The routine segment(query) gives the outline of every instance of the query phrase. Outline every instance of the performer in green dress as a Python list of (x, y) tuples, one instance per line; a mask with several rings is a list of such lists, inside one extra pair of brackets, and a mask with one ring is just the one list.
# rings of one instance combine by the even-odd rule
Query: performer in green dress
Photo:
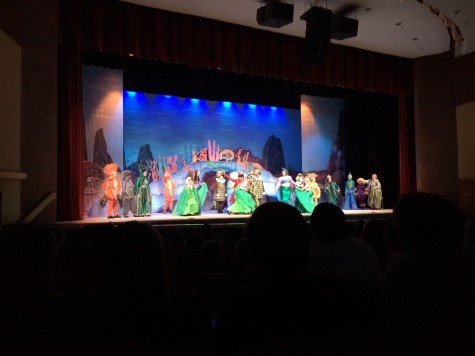
[(302, 173), (300, 173), (296, 176), (295, 191), (296, 196), (295, 203), (295, 207), (302, 213), (312, 213), (316, 205), (313, 199), (313, 191), (311, 190), (310, 183), (304, 177)]
[(256, 207), (256, 203), (253, 198), (248, 192), (248, 179), (244, 178), (242, 182), (237, 186), (234, 192), (235, 196), (235, 201), (228, 209), (228, 214), (250, 214), (254, 211)]
[(326, 182), (324, 187), (324, 191), (326, 195), (327, 199), (327, 202), (332, 203), (330, 204), (338, 205), (338, 194), (340, 193), (340, 189), (336, 182), (332, 181), (332, 179), (331, 175), (327, 175), (326, 180)]
[(292, 185), (295, 185), (295, 183), (285, 168), (283, 168), (281, 173), (281, 177), (279, 177), (276, 187), (276, 191), (280, 192), (279, 193), (279, 200), (282, 202), (292, 205), (291, 201)]
[(382, 209), (383, 207), (382, 201), (383, 201), (382, 191), (382, 187), (380, 182), (376, 174), (372, 174), (372, 176), (370, 180), (368, 180), (368, 204), (371, 210), (372, 209)]
[(151, 215), (151, 197), (150, 186), (146, 168), (142, 166), (140, 169), (141, 173), (137, 180), (136, 185), (136, 193), (137, 205), (136, 216), (142, 217)]
[(185, 186), (180, 194), (179, 198), (173, 210), (172, 214), (176, 216), (201, 215), (201, 208), (205, 200), (208, 188), (205, 182), (200, 183), (197, 179), (192, 178), (197, 176), (196, 172), (190, 171), (187, 176), (185, 180)]

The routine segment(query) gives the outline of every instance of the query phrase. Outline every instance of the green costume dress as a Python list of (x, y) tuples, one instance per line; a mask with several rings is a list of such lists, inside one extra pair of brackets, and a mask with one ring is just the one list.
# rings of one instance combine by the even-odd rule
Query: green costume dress
[(383, 201), (381, 182), (380, 184), (379, 180), (375, 179), (370, 181), (368, 187), (368, 204), (371, 209), (382, 209), (382, 199)]
[(338, 196), (339, 188), (336, 182), (332, 181), (328, 182), (326, 182), (324, 189), (327, 199), (328, 202), (335, 205), (338, 205)]
[(190, 187), (186, 186), (180, 194), (179, 198), (173, 209), (172, 214), (176, 216), (199, 215), (201, 214), (201, 208), (205, 200), (208, 190), (206, 183), (201, 183), (198, 190), (196, 186)]
[(137, 209), (137, 216), (151, 215), (151, 196), (149, 180), (146, 176), (141, 175), (137, 180), (136, 185)]
[(228, 209), (228, 214), (249, 214), (254, 211), (256, 207), (256, 203), (250, 194), (246, 191), (238, 187), (235, 190), (235, 202)]
[(297, 187), (295, 189), (296, 198), (295, 203), (295, 207), (302, 213), (312, 213), (316, 205), (315, 204), (313, 198), (313, 190), (301, 189)]

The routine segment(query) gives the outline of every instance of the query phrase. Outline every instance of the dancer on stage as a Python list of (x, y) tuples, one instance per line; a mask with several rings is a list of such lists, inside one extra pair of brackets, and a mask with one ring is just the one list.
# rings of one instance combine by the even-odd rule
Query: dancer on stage
[(340, 189), (336, 182), (332, 181), (332, 179), (331, 175), (327, 175), (326, 180), (326, 182), (324, 187), (324, 191), (326, 195), (327, 199), (327, 202), (338, 206), (338, 196), (340, 192)]
[(134, 215), (134, 206), (133, 202), (135, 193), (135, 186), (131, 179), (131, 172), (128, 170), (124, 170), (123, 173), (122, 191), (123, 211), (123, 217), (126, 218), (128, 217), (128, 213), (130, 212)]
[(185, 186), (179, 197), (179, 198), (172, 212), (173, 215), (178, 216), (201, 215), (201, 208), (205, 200), (208, 190), (207, 183), (199, 181), (199, 171), (194, 171), (190, 170), (185, 180)]
[(150, 216), (151, 214), (151, 196), (150, 185), (148, 176), (148, 172), (145, 166), (141, 165), (140, 170), (141, 173), (136, 182), (137, 211), (136, 214), (137, 217)]
[(103, 172), (107, 175), (107, 178), (103, 181), (102, 186), (103, 191), (108, 203), (107, 212), (108, 218), (120, 218), (117, 212), (118, 204), (118, 195), (121, 188), (121, 182), (116, 178), (118, 167), (117, 163), (109, 163), (103, 168)]
[(169, 167), (165, 169), (163, 181), (164, 186), (164, 190), (163, 193), (164, 199), (163, 214), (167, 214), (167, 209), (168, 207), (170, 213), (172, 213), (173, 209), (173, 204), (175, 193), (175, 188), (177, 188), (177, 186), (172, 178), (171, 174), (171, 170)]
[(314, 205), (316, 205), (318, 204), (318, 200), (321, 196), (321, 191), (319, 186), (317, 182), (316, 183), (316, 178), (319, 176), (315, 173), (308, 173), (307, 176), (309, 183), (310, 189), (311, 189), (313, 193), (313, 197), (312, 197)]
[(249, 180), (247, 178), (243, 178), (242, 182), (237, 186), (234, 192), (235, 200), (233, 204), (228, 208), (228, 214), (250, 214), (256, 209), (256, 204), (251, 194), (247, 191), (249, 187), (248, 184)]
[(282, 168), (281, 177), (279, 177), (276, 187), (276, 191), (280, 192), (279, 193), (280, 201), (288, 204), (292, 205), (291, 201), (291, 197), (292, 189), (295, 184), (295, 183), (292, 178), (289, 174), (287, 170), (288, 169)]
[(224, 177), (224, 171), (220, 169), (218, 169), (216, 173), (216, 180), (213, 198), (214, 204), (215, 207), (218, 213), (223, 213), (224, 201), (225, 203), (226, 197), (226, 180)]
[(244, 178), (244, 173), (241, 171), (239, 171), (238, 174), (238, 178), (236, 179), (232, 178), (232, 177), (225, 173), (224, 176), (226, 178), (234, 183), (232, 195), (231, 196), (229, 200), (232, 205), (235, 201), (235, 191), (238, 186), (243, 182)]
[(368, 206), (372, 209), (376, 210), (378, 209), (382, 209), (382, 203), (383, 199), (382, 192), (382, 187), (380, 182), (376, 174), (372, 174), (371, 178), (368, 182)]
[(367, 188), (366, 181), (365, 179), (361, 177), (357, 179), (357, 183), (355, 188), (356, 194), (356, 198), (357, 204), (359, 209), (365, 209), (367, 206), (366, 199), (367, 201)]
[(344, 205), (342, 209), (345, 210), (354, 210), (358, 209), (358, 208), (355, 197), (355, 183), (353, 179), (352, 180), (352, 175), (350, 172), (348, 175), (348, 179), (345, 184), (345, 200)]
[(295, 207), (302, 213), (312, 213), (316, 205), (313, 199), (313, 192), (310, 186), (310, 182), (305, 179), (302, 173), (298, 173), (296, 177), (295, 188), (296, 199), (295, 200)]

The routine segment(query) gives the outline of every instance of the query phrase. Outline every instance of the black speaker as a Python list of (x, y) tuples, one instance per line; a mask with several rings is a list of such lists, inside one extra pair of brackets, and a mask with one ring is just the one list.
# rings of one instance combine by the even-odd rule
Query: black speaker
[(358, 20), (338, 15), (334, 14), (332, 19), (332, 23), (331, 36), (332, 39), (341, 40), (357, 36), (358, 28)]
[(306, 21), (306, 28), (305, 39), (301, 57), (304, 62), (310, 65), (319, 65), (324, 61), (326, 53), (330, 45), (332, 25), (332, 11), (321, 7), (313, 6), (300, 17), (301, 19)]
[(293, 15), (294, 5), (277, 1), (271, 1), (258, 9), (256, 17), (259, 25), (277, 28), (284, 26), (293, 22)]

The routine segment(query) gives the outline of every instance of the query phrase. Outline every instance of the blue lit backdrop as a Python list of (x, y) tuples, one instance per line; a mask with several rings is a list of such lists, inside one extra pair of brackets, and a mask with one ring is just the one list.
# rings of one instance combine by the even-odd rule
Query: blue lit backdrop
[[(281, 140), (286, 166), (300, 172), (302, 168), (302, 151), (300, 110), (248, 104), (242, 104), (226, 102), (220, 102), (163, 95), (130, 92), (124, 91), (123, 100), (123, 106), (124, 154), (127, 167), (137, 161), (140, 147), (148, 144), (154, 157), (170, 157), (177, 156), (179, 161), (182, 157), (188, 164), (192, 159), (192, 151), (196, 152), (208, 147), (208, 140), (222, 151), (226, 149), (234, 151), (243, 147), (243, 153), (249, 152), (253, 155), (262, 159), (263, 148), (269, 137), (273, 135)], [(178, 169), (182, 166), (178, 162)]]

